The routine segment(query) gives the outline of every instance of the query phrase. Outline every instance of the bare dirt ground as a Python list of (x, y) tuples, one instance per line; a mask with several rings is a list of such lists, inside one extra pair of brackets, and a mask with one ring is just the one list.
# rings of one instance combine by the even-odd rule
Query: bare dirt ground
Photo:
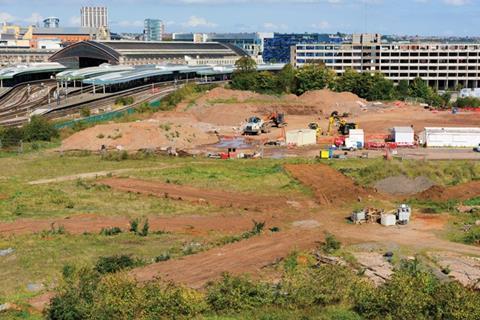
[[(227, 234), (236, 234), (249, 230), (252, 226), (252, 220), (261, 221), (271, 226), (283, 224), (290, 219), (284, 215), (278, 214), (256, 213), (246, 213), (239, 215), (189, 216), (162, 217), (154, 216), (148, 217), (149, 224), (152, 231), (160, 231), (198, 235), (205, 235), (211, 232), (217, 232)], [(97, 233), (103, 228), (118, 227), (127, 232), (130, 227), (130, 219), (126, 217), (114, 216), (112, 217), (100, 216), (92, 214), (81, 214), (62, 219), (44, 219), (40, 220), (28, 219), (22, 219), (11, 222), (6, 222), (0, 223), (0, 235), (19, 235), (40, 232), (49, 230), (53, 226), (58, 227), (62, 225), (69, 234), (83, 234), (84, 232)]]
[(419, 194), (414, 197), (420, 199), (436, 201), (459, 200), (467, 200), (476, 197), (480, 196), (480, 181), (472, 181), (470, 182), (450, 187), (434, 186)]
[(343, 175), (334, 169), (326, 165), (320, 164), (308, 164), (304, 165), (286, 165), (285, 168), (287, 172), (314, 191), (317, 201), (322, 205), (340, 205), (357, 201), (363, 197), (372, 196), (376, 192), (373, 190), (368, 190), (354, 184), (353, 180)]
[(178, 149), (187, 149), (197, 145), (214, 143), (219, 140), (214, 134), (210, 134), (192, 125), (192, 119), (188, 117), (177, 117), (166, 118), (162, 121), (155, 119), (137, 122), (112, 124), (102, 124), (79, 132), (65, 139), (62, 143), (60, 150), (66, 151), (71, 150), (82, 150), (99, 151), (103, 145), (108, 149), (118, 149), (130, 151), (135, 151), (143, 149), (157, 149), (161, 148), (174, 147)]
[[(477, 126), (480, 121), (480, 113), (476, 112), (454, 114), (427, 110), (419, 106), (397, 102), (382, 104), (369, 103), (350, 93), (338, 93), (327, 90), (320, 90), (308, 92), (301, 96), (289, 95), (275, 96), (258, 94), (253, 92), (232, 90), (218, 87), (191, 101), (182, 102), (174, 111), (155, 113), (148, 119), (132, 123), (112, 124), (101, 125), (76, 133), (65, 140), (59, 150), (87, 150), (98, 151), (103, 144), (110, 149), (123, 149), (129, 151), (135, 151), (143, 149), (159, 149), (171, 147), (196, 153), (205, 151), (205, 145), (211, 145), (218, 142), (218, 135), (240, 135), (242, 126), (247, 118), (254, 116), (264, 117), (272, 111), (285, 112), (288, 125), (285, 129), (272, 128), (272, 133), (252, 137), (252, 140), (266, 141), (282, 139), (285, 135), (285, 130), (291, 130), (307, 128), (309, 123), (317, 122), (325, 133), (328, 127), (328, 117), (332, 111), (351, 114), (346, 121), (358, 123), (360, 128), (364, 129), (367, 138), (387, 135), (393, 126), (413, 126), (418, 134), (425, 126)], [(292, 156), (297, 154), (302, 155), (302, 149), (291, 151)], [(325, 141), (328, 145), (333, 141), (333, 137), (325, 137)], [(428, 155), (419, 154), (414, 157), (427, 157)], [(443, 154), (439, 158), (449, 157)]]
[(245, 210), (260, 211), (266, 210), (275, 212), (277, 208), (287, 207), (291, 203), (288, 198), (277, 196), (260, 196), (253, 194), (228, 192), (220, 190), (198, 188), (185, 185), (179, 185), (154, 181), (148, 181), (137, 179), (126, 179), (112, 178), (100, 180), (99, 183), (110, 186), (111, 188), (123, 191), (156, 196), (177, 200), (184, 200), (200, 204), (208, 204), (226, 208), (233, 207), (240, 208)]
[(199, 288), (203, 286), (208, 282), (219, 278), (223, 272), (228, 272), (234, 274), (248, 273), (253, 275), (257, 275), (261, 272), (263, 268), (281, 259), (287, 254), (295, 249), (300, 250), (309, 249), (315, 246), (316, 242), (322, 239), (322, 235), (315, 232), (303, 230), (295, 230), (297, 231), (274, 233), (264, 235), (210, 250), (206, 252), (201, 253), (175, 260), (168, 261), (165, 263), (158, 263), (134, 270), (130, 273), (141, 281), (146, 281), (158, 277), (166, 280), (170, 280), (181, 283), (195, 288)]

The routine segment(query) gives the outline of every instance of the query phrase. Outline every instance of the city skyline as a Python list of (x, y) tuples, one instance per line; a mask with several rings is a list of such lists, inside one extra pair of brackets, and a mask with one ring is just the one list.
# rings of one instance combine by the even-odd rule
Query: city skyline
[[(109, 11), (109, 24), (113, 32), (142, 32), (145, 18), (161, 19), (166, 23), (166, 32), (250, 32), (257, 31), (280, 32), (313, 32), (330, 33), (339, 31), (349, 33), (376, 32), (384, 34), (458, 36), (478, 36), (480, 4), (472, 0), (407, 0), (403, 1), (385, 0), (259, 0), (255, 1), (245, 0), (162, 0), (158, 1), (148, 0), (140, 0), (70, 1), (63, 3), (51, 0), (25, 0), (21, 2), (10, 0), (0, 0), (0, 20), (24, 25), (41, 23), (44, 18), (51, 16), (59, 17), (61, 26), (80, 26), (80, 7), (86, 5), (107, 6)], [(134, 3), (136, 10), (131, 10)]]

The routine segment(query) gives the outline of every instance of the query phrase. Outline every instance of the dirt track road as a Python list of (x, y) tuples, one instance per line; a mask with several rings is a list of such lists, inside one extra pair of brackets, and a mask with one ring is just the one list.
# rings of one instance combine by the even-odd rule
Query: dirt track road
[(167, 198), (175, 200), (185, 200), (196, 203), (202, 204), (210, 204), (222, 207), (234, 207), (247, 210), (260, 211), (265, 210), (276, 211), (289, 205), (289, 201), (287, 198), (278, 196), (260, 196), (253, 194), (228, 192), (221, 190), (207, 189), (203, 189), (185, 185), (180, 185), (155, 181), (149, 181), (137, 179), (127, 179), (111, 178), (101, 180), (98, 182), (118, 190)]

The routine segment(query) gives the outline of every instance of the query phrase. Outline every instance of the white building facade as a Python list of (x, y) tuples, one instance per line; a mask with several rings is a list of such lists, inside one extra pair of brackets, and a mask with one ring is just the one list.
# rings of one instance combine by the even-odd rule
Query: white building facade
[(348, 69), (352, 69), (362, 72), (380, 72), (397, 83), (401, 80), (412, 80), (419, 76), (428, 82), (430, 86), (440, 89), (456, 88), (459, 84), (465, 88), (473, 88), (480, 87), (480, 44), (466, 44), (400, 43), (384, 43), (376, 42), (341, 44), (297, 44), (291, 48), (291, 63), (298, 68), (308, 64), (321, 63), (341, 74)]
[(108, 11), (107, 7), (81, 7), (81, 27), (96, 28), (108, 28)]

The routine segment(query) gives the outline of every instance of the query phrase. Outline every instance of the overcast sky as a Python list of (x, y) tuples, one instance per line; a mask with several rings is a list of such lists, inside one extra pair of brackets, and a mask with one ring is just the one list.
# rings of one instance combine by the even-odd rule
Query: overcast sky
[(27, 24), (38, 23), (46, 16), (58, 16), (61, 20), (61, 26), (79, 26), (80, 6), (85, 5), (104, 5), (108, 7), (110, 26), (113, 32), (142, 32), (144, 18), (159, 18), (165, 21), (167, 32), (237, 32), (260, 31), (293, 32), (376, 32), (384, 34), (480, 36), (480, 0), (102, 0), (97, 1), (83, 0), (0, 0), (0, 22), (5, 21)]

